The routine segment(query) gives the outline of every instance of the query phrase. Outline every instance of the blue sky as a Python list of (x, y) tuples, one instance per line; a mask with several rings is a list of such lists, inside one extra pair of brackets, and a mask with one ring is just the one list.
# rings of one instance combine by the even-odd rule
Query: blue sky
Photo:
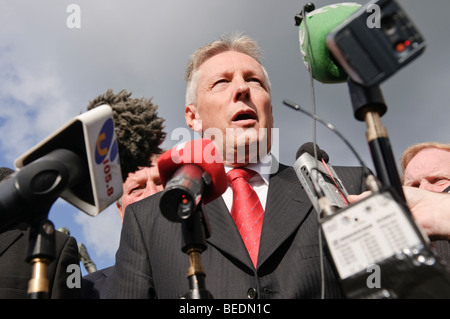
[[(190, 54), (198, 47), (217, 38), (222, 33), (242, 32), (256, 39), (262, 48), (264, 64), (269, 72), (273, 88), (272, 93), (275, 127), (279, 128), (279, 155), (281, 163), (293, 165), (298, 147), (312, 139), (312, 120), (284, 106), (282, 100), (287, 99), (299, 103), (309, 110), (312, 106), (310, 81), (299, 52), (298, 29), (294, 24), (294, 17), (307, 1), (239, 0), (218, 1), (204, 0), (162, 0), (32, 1), (16, 1), (0, 0), (0, 151), (0, 166), (13, 167), (14, 160), (74, 117), (86, 110), (87, 103), (110, 88), (116, 91), (124, 89), (133, 92), (134, 97), (153, 97), (153, 101), (159, 105), (159, 115), (166, 119), (167, 140), (162, 147), (169, 148), (178, 142), (179, 137), (171, 134), (178, 128), (186, 126), (184, 120), (184, 70)], [(381, 118), (388, 131), (395, 158), (399, 159), (403, 150), (411, 144), (426, 141), (450, 142), (448, 130), (450, 90), (448, 23), (449, 1), (443, 0), (424, 1), (418, 0), (399, 1), (428, 41), (423, 55), (381, 85), (389, 111)], [(54, 204), (49, 214), (56, 227), (68, 227), (72, 236), (85, 245), (98, 268), (114, 265), (114, 255), (119, 243), (121, 223), (114, 204), (96, 217), (90, 217), (61, 199)], [(346, 84), (327, 85), (315, 82), (317, 114), (331, 122), (346, 136), (363, 159), (373, 169), (371, 157), (365, 137), (365, 123), (354, 118)], [(356, 158), (336, 136), (319, 125), (317, 129), (317, 143), (330, 155), (330, 163), (334, 165), (358, 165)], [(80, 28), (68, 28), (66, 8), (73, 3), (81, 7)], [(322, 0), (313, 2), (319, 7), (336, 2)]]

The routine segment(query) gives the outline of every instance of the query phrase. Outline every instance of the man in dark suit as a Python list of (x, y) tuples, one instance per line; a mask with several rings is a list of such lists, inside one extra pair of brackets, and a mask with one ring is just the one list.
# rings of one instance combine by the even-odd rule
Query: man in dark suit
[[(247, 181), (257, 194), (264, 211), (257, 256), (252, 259), (230, 212), (235, 204), (233, 199), (238, 193), (228, 188), (222, 196), (205, 205), (205, 210), (212, 232), (207, 241), (207, 248), (200, 256), (206, 276), (206, 288), (215, 299), (232, 298), (344, 298), (331, 264), (331, 259), (319, 238), (319, 225), (317, 216), (292, 167), (281, 165), (271, 153), (273, 120), (269, 78), (265, 69), (260, 63), (259, 49), (256, 43), (248, 37), (237, 35), (228, 38), (224, 37), (201, 48), (192, 55), (186, 74), (187, 83), (185, 117), (187, 125), (193, 130), (212, 140), (223, 159), (227, 173), (240, 167), (257, 173)], [(171, 222), (162, 215), (159, 206), (160, 192), (127, 207), (108, 298), (179, 298), (186, 295), (190, 288), (186, 276), (189, 265), (188, 255), (181, 251), (182, 235), (180, 223)], [(334, 167), (350, 193), (359, 194), (363, 189), (362, 168)], [(323, 253), (323, 276), (321, 259)]]
[[(27, 293), (28, 287), (28, 283), (32, 275), (32, 266), (25, 260), (28, 249), (30, 229), (30, 225), (24, 222), (14, 225), (7, 229), (0, 232), (0, 299), (25, 299), (29, 298)], [(79, 261), (77, 244), (75, 238), (69, 236), (56, 230), (55, 237), (55, 260), (49, 263), (47, 270), (47, 278), (49, 281), (49, 289), (48, 298), (55, 299), (68, 299), (81, 297), (81, 289), (76, 287), (69, 288), (67, 281), (73, 272), (67, 270), (69, 265), (79, 265)], [(15, 171), (8, 168), (0, 168), (0, 180), (6, 178)]]
[[(156, 193), (163, 189), (156, 164), (157, 155), (155, 155), (151, 163), (151, 167), (142, 167), (135, 172), (129, 172), (126, 180), (123, 184), (123, 193), (121, 198), (117, 202), (118, 213), (123, 221), (126, 207), (130, 204)], [(83, 298), (90, 299), (101, 299), (105, 298), (109, 284), (109, 280), (113, 272), (114, 266), (111, 266), (88, 274), (83, 277)]]

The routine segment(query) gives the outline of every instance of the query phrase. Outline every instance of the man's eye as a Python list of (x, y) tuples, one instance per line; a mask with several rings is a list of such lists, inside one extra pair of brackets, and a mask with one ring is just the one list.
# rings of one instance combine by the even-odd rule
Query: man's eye
[(256, 82), (257, 83), (262, 84), (262, 81), (260, 79), (256, 78), (251, 78), (247, 81), (252, 82)]
[(246, 81), (250, 84), (249, 85), (265, 88), (263, 89), (266, 89), (265, 83), (259, 78), (251, 78)]
[(433, 184), (439, 185), (443, 185), (449, 182), (450, 180), (446, 178), (437, 178), (433, 180)]
[(219, 80), (215, 82), (214, 81), (214, 86), (222, 84), (224, 84), (228, 83), (228, 80), (224, 79), (221, 79)]
[(134, 194), (139, 192), (143, 190), (144, 188), (145, 190), (145, 186), (140, 185), (140, 186), (135, 187), (130, 190), (130, 194)]

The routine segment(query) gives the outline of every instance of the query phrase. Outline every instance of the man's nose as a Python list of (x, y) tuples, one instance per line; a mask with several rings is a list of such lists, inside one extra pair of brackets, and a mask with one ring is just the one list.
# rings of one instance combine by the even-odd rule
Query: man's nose
[(234, 102), (236, 102), (242, 100), (248, 100), (250, 97), (250, 89), (246, 81), (244, 80), (239, 80), (236, 84), (236, 89), (234, 98)]
[(146, 197), (149, 196), (150, 196), (162, 190), (162, 186), (151, 183), (150, 185), (147, 185), (146, 192)]

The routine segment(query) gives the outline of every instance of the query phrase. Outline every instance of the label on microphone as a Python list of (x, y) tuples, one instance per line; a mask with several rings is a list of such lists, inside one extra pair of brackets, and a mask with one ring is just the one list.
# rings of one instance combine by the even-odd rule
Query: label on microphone
[(94, 207), (89, 207), (84, 203), (85, 211), (91, 215), (96, 215), (118, 199), (122, 194), (123, 190), (118, 148), (112, 112), (111, 108), (107, 105), (103, 105), (84, 113), (77, 117), (77, 120), (81, 122), (83, 126), (89, 168), (95, 204)]
[(341, 279), (347, 278), (362, 271), (366, 271), (369, 266), (400, 253), (404, 250), (421, 244), (422, 240), (406, 215), (404, 209), (393, 198), (389, 191), (373, 195), (344, 209), (322, 222), (322, 229), (337, 270)]
[(89, 180), (75, 187), (65, 189), (60, 196), (67, 201), (91, 216), (95, 216), (117, 200), (122, 194), (122, 179), (117, 142), (114, 126), (112, 108), (108, 105), (102, 105), (77, 116), (63, 126), (20, 157), (16, 159), (14, 166), (18, 169), (56, 149), (67, 149), (72, 151), (84, 161), (88, 169)]

